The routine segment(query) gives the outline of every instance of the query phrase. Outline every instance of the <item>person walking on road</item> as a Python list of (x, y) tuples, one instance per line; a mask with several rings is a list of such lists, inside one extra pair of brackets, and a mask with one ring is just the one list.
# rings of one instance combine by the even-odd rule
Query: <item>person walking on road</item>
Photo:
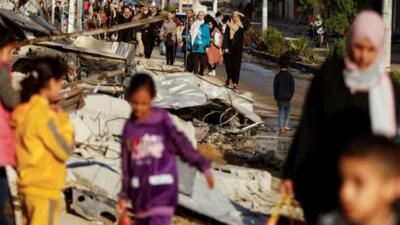
[(229, 88), (231, 80), (233, 83), (233, 90), (238, 88), (243, 53), (244, 35), (245, 32), (249, 26), (249, 21), (238, 11), (234, 12), (231, 20), (226, 27), (223, 46), (224, 52), (224, 59), (227, 75), (227, 79), (225, 84)]
[(193, 55), (193, 72), (202, 76), (203, 77), (207, 62), (207, 57), (206, 53), (210, 44), (210, 30), (207, 23), (205, 23), (205, 13), (199, 10), (197, 19), (191, 27), (190, 34), (190, 49)]
[[(122, 14), (119, 14), (116, 19), (116, 23), (119, 24), (129, 23), (133, 21), (132, 20), (133, 18), (131, 9), (127, 6), (124, 6), (122, 10)], [(134, 39), (133, 33), (133, 29), (126, 29), (118, 31), (118, 40), (119, 42), (123, 42), (132, 43)]]
[(295, 84), (294, 79), (292, 75), (288, 70), (290, 62), (290, 59), (288, 55), (285, 54), (280, 56), (279, 61), (280, 68), (280, 72), (275, 76), (274, 81), (274, 96), (278, 106), (278, 122), (279, 126), (280, 134), (284, 135), (288, 129), (289, 131), (289, 121), (291, 106), (291, 100), (293, 97), (295, 89)]
[(20, 102), (20, 94), (13, 89), (11, 82), (11, 72), (12, 52), (17, 46), (16, 42), (19, 40), (18, 36), (11, 28), (0, 27), (0, 33), (2, 34), (0, 37), (0, 224), (5, 225), (15, 225), (15, 221), (14, 210), (8, 180), (6, 173), (6, 166), (16, 166), (15, 143), (13, 128), (10, 125), (10, 118), (11, 112)]
[(143, 37), (144, 51), (144, 55), (146, 59), (150, 59), (152, 54), (153, 49), (155, 44), (156, 34), (156, 32), (153, 24), (148, 24), (150, 25), (145, 25), (142, 30)]
[(164, 23), (161, 29), (160, 36), (161, 40), (164, 41), (166, 48), (166, 59), (167, 65), (173, 65), (175, 61), (175, 50), (177, 39), (177, 27), (172, 13), (168, 13), (168, 20), (164, 22)]
[(306, 98), (303, 115), (284, 167), (282, 191), (289, 195), (296, 197), (303, 207), (307, 224), (315, 225), (320, 214), (339, 208), (338, 195), (340, 181), (337, 169), (338, 159), (342, 148), (354, 139), (368, 135), (378, 135), (393, 138), (397, 135), (398, 127), (398, 102), (397, 89), (383, 65), (383, 55), (385, 31), (383, 19), (380, 15), (372, 11), (363, 11), (356, 18), (351, 27), (350, 35), (348, 39), (348, 52), (346, 58), (329, 58), (316, 73), (312, 81)]
[[(152, 54), (153, 49), (155, 44), (156, 36), (157, 36), (155, 26), (154, 24), (146, 24), (148, 25), (144, 25), (142, 29), (142, 40), (144, 47), (144, 55), (146, 59), (150, 59)], [(147, 6), (144, 11), (144, 18), (153, 18), (151, 9)]]

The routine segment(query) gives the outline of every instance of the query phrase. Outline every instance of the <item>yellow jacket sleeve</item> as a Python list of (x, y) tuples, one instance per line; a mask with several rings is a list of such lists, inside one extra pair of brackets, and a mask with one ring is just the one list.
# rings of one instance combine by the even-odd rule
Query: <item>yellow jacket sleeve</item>
[(58, 160), (63, 162), (67, 160), (72, 153), (73, 149), (73, 136), (74, 136), (72, 124), (69, 122), (68, 115), (64, 113), (56, 114), (56, 117), (50, 118), (45, 121), (45, 125), (38, 129), (39, 135), (45, 145), (51, 152)]

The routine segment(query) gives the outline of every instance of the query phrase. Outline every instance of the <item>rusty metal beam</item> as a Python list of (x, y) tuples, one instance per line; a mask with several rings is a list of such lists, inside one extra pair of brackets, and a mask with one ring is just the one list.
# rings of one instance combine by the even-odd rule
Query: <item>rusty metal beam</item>
[(164, 20), (163, 16), (159, 16), (153, 18), (145, 19), (128, 23), (117, 25), (110, 27), (104, 28), (100, 28), (88, 31), (80, 31), (72, 33), (66, 33), (58, 35), (48, 36), (38, 37), (33, 39), (27, 40), (20, 42), (20, 45), (23, 46), (30, 45), (42, 42), (60, 40), (60, 39), (64, 39), (73, 38), (81, 36), (97, 35), (99, 34), (110, 33), (126, 29), (142, 26), (147, 24), (160, 22)]

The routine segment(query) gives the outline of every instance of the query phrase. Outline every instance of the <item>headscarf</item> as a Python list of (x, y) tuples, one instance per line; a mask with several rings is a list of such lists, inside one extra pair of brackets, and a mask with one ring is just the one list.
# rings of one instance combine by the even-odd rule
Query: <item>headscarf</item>
[(382, 17), (374, 11), (362, 11), (356, 18), (352, 25), (348, 44), (349, 46), (349, 51), (351, 51), (351, 46), (366, 38), (370, 41), (377, 51), (377, 56), (374, 63), (368, 68), (363, 70), (359, 68), (349, 55), (345, 59), (344, 77), (346, 85), (353, 93), (358, 92), (369, 92), (369, 105), (372, 128), (374, 134), (379, 135), (383, 135), (389, 137), (394, 137), (397, 132), (395, 102), (393, 85), (389, 76), (384, 67), (383, 60), (383, 52), (385, 36), (384, 23)]
[[(191, 26), (190, 33), (191, 37), (191, 41), (192, 45), (194, 45), (196, 38), (200, 31), (200, 26), (205, 23), (205, 20), (204, 19), (202, 20), (197, 19)], [(199, 13), (201, 13), (204, 11), (199, 11)]]
[[(243, 28), (243, 25), (241, 21), (239, 19), (239, 23), (234, 23), (233, 21), (233, 17), (230, 22), (229, 21), (228, 25), (230, 29), (230, 37), (231, 41), (233, 39), (236, 32), (241, 28)], [(238, 11), (235, 11), (233, 14), (233, 16), (239, 16), (240, 18), (240, 15)]]
[(168, 17), (167, 21), (169, 21), (173, 20), (174, 16), (170, 11), (167, 15), (167, 19)]

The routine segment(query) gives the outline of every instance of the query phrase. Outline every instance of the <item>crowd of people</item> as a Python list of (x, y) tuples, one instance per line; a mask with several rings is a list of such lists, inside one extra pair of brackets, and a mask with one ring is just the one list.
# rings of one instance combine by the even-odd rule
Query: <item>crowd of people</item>
[[(97, 0), (92, 1), (86, 0), (83, 1), (82, 24), (82, 29), (86, 30), (90, 30), (98, 28), (113, 27), (111, 26), (137, 21), (143, 19), (154, 17), (160, 15), (161, 11), (156, 6), (149, 4), (138, 4), (134, 5), (121, 1), (113, 2), (110, 0), (101, 1)], [(97, 35), (96, 38), (113, 41), (117, 41), (131, 43), (135, 43), (137, 47), (136, 51), (138, 55), (150, 58), (155, 44), (158, 30), (156, 24), (150, 24), (143, 27), (137, 28), (127, 29), (112, 33)], [(62, 20), (63, 15), (61, 2), (57, 0), (54, 10), (54, 25), (58, 28), (65, 31), (65, 27), (67, 27), (68, 21), (66, 18), (63, 25)], [(39, 4), (38, 15), (42, 17), (49, 22), (51, 22), (51, 8), (47, 7), (42, 0)]]
[(216, 76), (216, 66), (225, 62), (227, 77), (225, 84), (229, 88), (232, 82), (234, 90), (238, 88), (244, 44), (244, 36), (245, 32), (249, 26), (249, 21), (241, 12), (234, 12), (231, 18), (223, 15), (219, 12), (215, 13), (215, 18), (210, 15), (206, 15), (204, 11), (195, 12), (190, 8), (186, 14), (186, 19), (182, 22), (176, 17), (176, 13), (172, 12), (168, 14), (168, 18), (164, 23), (161, 29), (160, 36), (166, 49), (166, 60), (168, 65), (174, 65), (177, 47), (181, 47), (184, 54), (185, 64), (185, 70), (203, 76), (208, 68), (208, 75), (212, 76)]
[[(216, 66), (225, 63), (227, 77), (225, 85), (234, 89), (238, 88), (241, 64), (243, 53), (244, 35), (250, 24), (249, 18), (246, 18), (244, 14), (237, 12), (233, 13), (232, 17), (224, 16), (221, 12), (217, 12), (214, 17), (210, 15), (206, 15), (204, 11), (193, 12), (193, 9), (189, 9), (186, 14), (186, 18), (182, 21), (177, 17), (176, 10), (169, 13), (160, 30), (157, 24), (149, 24), (143, 27), (122, 30), (113, 34), (99, 35), (98, 38), (130, 43), (136, 43), (136, 54), (145, 58), (150, 59), (157, 40), (161, 40), (161, 52), (166, 55), (166, 62), (169, 66), (174, 64), (178, 49), (181, 48), (185, 59), (185, 70), (203, 76), (208, 71), (207, 75), (216, 76)], [(97, 0), (91, 3), (88, 1), (84, 1), (83, 23), (84, 29), (93, 29), (101, 27), (109, 27), (130, 22), (161, 15), (163, 13), (156, 6), (149, 4), (142, 5), (140, 4), (134, 5), (123, 2), (120, 4), (113, 4), (111, 0), (107, 0), (103, 3)], [(59, 1), (57, 0), (55, 10), (55, 25), (61, 24), (61, 10)], [(50, 20), (49, 12), (41, 1), (39, 13), (45, 20)]]

